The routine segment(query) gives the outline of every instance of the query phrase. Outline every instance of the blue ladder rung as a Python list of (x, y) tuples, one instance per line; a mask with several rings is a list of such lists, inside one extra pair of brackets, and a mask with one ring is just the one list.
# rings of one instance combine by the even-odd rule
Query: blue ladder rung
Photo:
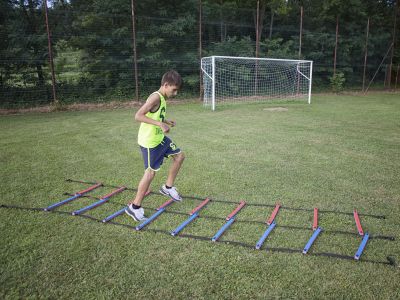
[(359, 247), (354, 257), (355, 260), (359, 260), (363, 252), (363, 251), (367, 244), (369, 238), (369, 234), (367, 233), (366, 232)]
[(211, 240), (214, 242), (218, 240), (223, 233), (232, 225), (235, 220), (235, 218), (233, 217), (226, 222), (212, 238)]
[(126, 208), (123, 208), (116, 212), (111, 215), (108, 216), (101, 221), (104, 223), (105, 223), (124, 213)]
[(272, 231), (276, 225), (275, 220), (274, 222), (270, 224), (268, 228), (264, 233), (257, 243), (255, 248), (258, 250), (261, 248), (264, 242), (268, 236)]
[(77, 215), (81, 214), (86, 211), (94, 208), (106, 202), (110, 198), (106, 198), (102, 199), (90, 205), (73, 212), (72, 211), (72, 215)]
[(46, 211), (49, 211), (57, 207), (67, 203), (73, 200), (82, 196), (83, 195), (78, 193), (73, 196), (69, 198), (56, 203), (49, 206), (43, 209)]
[(145, 227), (146, 226), (154, 220), (165, 211), (165, 208), (162, 208), (159, 210), (147, 219), (137, 226), (136, 227), (135, 229), (138, 231)]
[(182, 223), (174, 230), (171, 233), (172, 236), (176, 236), (181, 230), (189, 224), (196, 218), (199, 216), (199, 213), (197, 212), (192, 215), (186, 220)]
[(311, 237), (304, 248), (302, 253), (304, 254), (308, 254), (307, 253), (320, 233), (322, 230), (319, 226), (313, 233)]

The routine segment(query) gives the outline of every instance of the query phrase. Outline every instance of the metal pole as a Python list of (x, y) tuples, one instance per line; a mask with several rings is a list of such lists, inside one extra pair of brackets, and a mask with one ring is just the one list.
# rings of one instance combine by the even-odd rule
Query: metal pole
[(256, 48), (255, 55), (257, 59), (259, 55), (259, 0), (257, 2), (256, 20)]
[(393, 33), (393, 41), (392, 39), (393, 47), (391, 53), (389, 68), (388, 81), (388, 87), (390, 90), (391, 84), (391, 78), (393, 59), (395, 46), (396, 38), (396, 32), (397, 14), (397, 9), (399, 2), (398, 0), (397, 0), (395, 6), (395, 11)]
[[(259, 29), (259, 0), (257, 2), (256, 22), (256, 48), (255, 55), (257, 59), (259, 55), (259, 38), (260, 34)], [(258, 60), (256, 60), (255, 63), (255, 84), (254, 88), (255, 88), (254, 94), (257, 95), (258, 91)]]
[(215, 90), (216, 86), (215, 82), (216, 78), (215, 73), (215, 56), (212, 56), (212, 110), (215, 111), (215, 105), (216, 107), (215, 98)]
[(338, 17), (337, 15), (336, 30), (335, 46), (334, 55), (334, 65), (333, 76), (335, 76), (336, 72), (336, 67), (337, 53), (338, 37)]
[[(199, 59), (201, 62), (202, 54), (202, 0), (199, 0)], [(199, 90), (200, 101), (201, 101), (203, 94), (203, 84), (202, 79), (203, 81), (201, 66), (200, 69), (199, 84), (200, 92)]]
[[(301, 12), (300, 21), (300, 25), (299, 42), (299, 51), (298, 56), (300, 60), (301, 56), (302, 41), (302, 37), (303, 19), (303, 6), (301, 6), (300, 14)], [(299, 94), (300, 88), (300, 78), (297, 73), (298, 78), (297, 79), (297, 94)]]
[(311, 62), (310, 65), (310, 77), (309, 84), (308, 99), (308, 104), (311, 104), (311, 96), (312, 82), (312, 78), (313, 66), (313, 62)]
[(54, 67), (52, 51), (51, 40), (51, 36), (48, 19), (48, 13), (47, 0), (46, 0), (42, 3), (44, 3), (45, 13), (45, 18), (46, 26), (48, 41), (48, 49), (50, 68), (51, 69), (52, 83), (53, 101), (56, 106), (58, 103), (58, 101), (56, 97), (56, 89), (55, 84), (56, 86), (56, 81)]
[(220, 18), (220, 41), (223, 42), (224, 40), (224, 33), (223, 31), (224, 23), (222, 18), (223, 14), (222, 12), (223, 0), (220, 0), (219, 14)]
[(366, 34), (365, 51), (364, 67), (363, 74), (363, 84), (362, 89), (363, 93), (365, 90), (365, 86), (366, 72), (367, 58), (368, 50), (368, 46), (369, 28), (369, 23), (370, 19), (368, 17), (367, 28)]
[(134, 68), (135, 88), (135, 95), (136, 101), (139, 101), (139, 94), (138, 79), (137, 60), (136, 38), (136, 32), (135, 19), (135, 15), (134, 0), (131, 0), (131, 6), (132, 26), (132, 40), (133, 54)]
[(302, 42), (302, 38), (303, 22), (303, 6), (301, 6), (300, 26), (299, 41), (299, 52), (298, 56), (300, 60), (301, 57)]

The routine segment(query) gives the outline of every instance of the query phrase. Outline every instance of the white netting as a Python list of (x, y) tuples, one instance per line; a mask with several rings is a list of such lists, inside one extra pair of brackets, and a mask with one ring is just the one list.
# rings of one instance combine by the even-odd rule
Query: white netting
[(202, 58), (201, 65), (203, 72), (204, 105), (212, 105), (214, 110), (215, 105), (224, 103), (245, 102), (266, 101), (278, 99), (292, 99), (309, 100), (311, 84), (310, 86), (312, 67), (312, 62), (299, 60), (284, 60), (257, 58), (223, 57), (215, 56)]

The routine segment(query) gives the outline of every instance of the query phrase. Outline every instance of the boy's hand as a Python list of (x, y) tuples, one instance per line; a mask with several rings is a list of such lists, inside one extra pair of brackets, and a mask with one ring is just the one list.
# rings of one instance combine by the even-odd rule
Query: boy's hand
[(170, 129), (169, 126), (162, 122), (160, 124), (160, 128), (162, 129), (163, 133), (168, 133)]
[(165, 120), (164, 122), (172, 127), (176, 126), (176, 122), (173, 120)]

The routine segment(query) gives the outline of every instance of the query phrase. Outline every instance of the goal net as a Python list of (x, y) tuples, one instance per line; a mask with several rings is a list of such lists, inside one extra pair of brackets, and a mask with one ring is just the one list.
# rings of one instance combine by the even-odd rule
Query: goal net
[(203, 99), (205, 106), (210, 106), (214, 111), (217, 104), (244, 102), (257, 102), (281, 99), (295, 100), (299, 99), (311, 103), (312, 61), (299, 60), (260, 58), (240, 57), (215, 56), (201, 58), (201, 67), (203, 75), (203, 90), (204, 94)]

